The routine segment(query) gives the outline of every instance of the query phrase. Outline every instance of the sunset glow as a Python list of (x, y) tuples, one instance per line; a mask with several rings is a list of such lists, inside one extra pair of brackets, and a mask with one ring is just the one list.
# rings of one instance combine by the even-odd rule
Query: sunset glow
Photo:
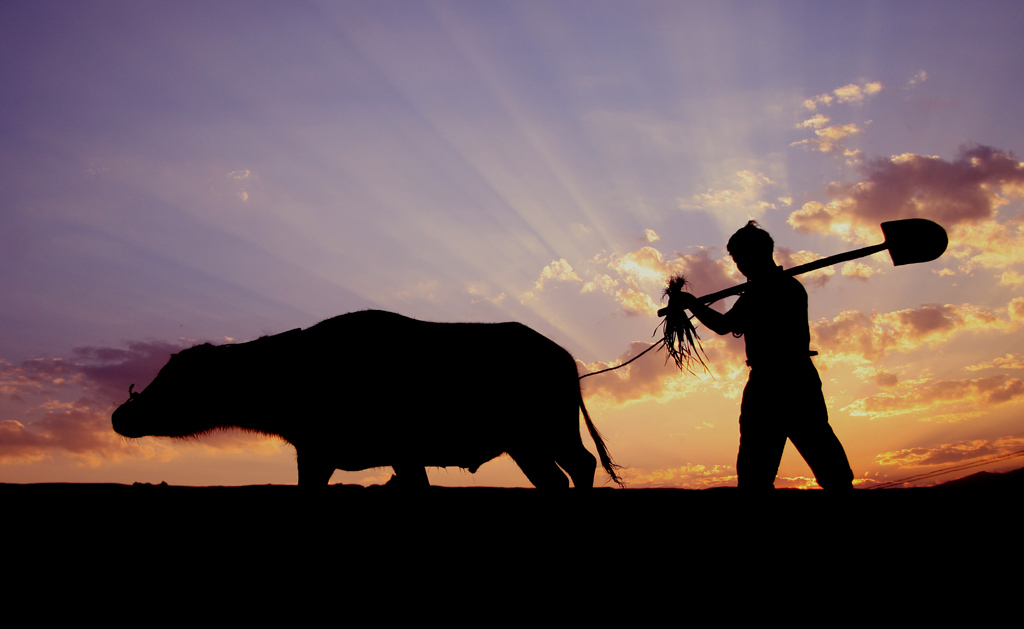
[[(894, 267), (885, 252), (801, 276), (810, 298), (811, 333), (831, 420), (862, 488), (915, 476), (921, 484), (1021, 466), (1024, 447), (1024, 133), (1021, 124), (1024, 7), (1021, 3), (619, 2), (38, 2), (0, 7), (0, 77), (4, 86), (0, 161), (0, 482), (96, 482), (228, 485), (296, 482), (294, 449), (280, 441), (228, 430), (188, 441), (120, 438), (110, 427), (112, 409), (149, 383), (172, 353), (201, 342), (230, 343), (311, 325), (337, 314), (374, 307), (429, 321), (521, 321), (568, 349), (584, 373), (627, 362), (654, 342), (666, 279), (682, 272), (701, 296), (744, 281), (724, 248), (729, 235), (753, 218), (776, 239), (776, 262), (786, 267), (883, 241), (881, 222), (921, 216), (944, 226), (949, 250), (934, 262)], [(735, 484), (739, 399), (747, 376), (743, 340), (698, 328), (711, 372), (682, 373), (661, 353), (583, 381), (584, 399), (630, 487), (702, 488)], [(423, 411), (401, 394), (403, 383), (432, 365), (413, 339), (380, 339), (380, 350), (394, 354), (393, 400), (366, 400), (339, 380), (337, 390), (302, 393), (336, 398), (339, 422), (370, 422)], [(472, 474), (457, 468), (429, 470), (432, 484), (531, 486), (513, 462), (504, 456)], [(809, 468), (789, 445), (776, 486), (814, 487)], [(335, 474), (331, 482), (385, 483), (390, 468)], [(502, 360), (501, 348), (452, 348), (472, 353), (480, 370)]]

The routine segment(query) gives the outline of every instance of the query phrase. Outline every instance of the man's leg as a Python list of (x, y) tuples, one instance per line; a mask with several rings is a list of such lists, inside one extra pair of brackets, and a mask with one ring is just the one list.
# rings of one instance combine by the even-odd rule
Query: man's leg
[(815, 390), (809, 391), (802, 397), (800, 410), (793, 416), (789, 431), (789, 438), (811, 468), (819, 485), (826, 489), (852, 489), (853, 474), (844, 449), (828, 422), (827, 407), (819, 387)]
[(737, 471), (739, 487), (746, 490), (768, 490), (774, 488), (774, 483), (787, 439), (786, 433), (780, 425), (779, 418), (773, 416), (775, 411), (772, 388), (757, 380), (752, 372), (744, 391), (740, 417), (740, 443), (737, 461)]

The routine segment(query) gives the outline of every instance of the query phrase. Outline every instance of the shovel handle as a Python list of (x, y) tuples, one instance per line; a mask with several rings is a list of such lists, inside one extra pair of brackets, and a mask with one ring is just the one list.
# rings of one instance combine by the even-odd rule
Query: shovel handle
[[(883, 243), (843, 253), (834, 255), (790, 268), (783, 271), (786, 275), (794, 276), (843, 262), (867, 256), (888, 249), (888, 243)], [(729, 288), (697, 298), (699, 302), (708, 305), (722, 299), (743, 293), (748, 289), (750, 282), (745, 282)], [(668, 308), (663, 308), (658, 311), (658, 316), (665, 316)]]
[[(936, 259), (944, 253), (948, 244), (948, 238), (944, 229), (932, 221), (920, 218), (911, 218), (884, 222), (880, 225), (887, 242), (835, 255), (784, 270), (787, 275), (793, 276), (873, 254), (888, 249), (895, 266), (931, 261)], [(706, 305), (727, 297), (742, 293), (747, 289), (749, 282), (698, 298), (700, 302)], [(668, 308), (663, 308), (658, 311), (658, 316), (665, 316)]]

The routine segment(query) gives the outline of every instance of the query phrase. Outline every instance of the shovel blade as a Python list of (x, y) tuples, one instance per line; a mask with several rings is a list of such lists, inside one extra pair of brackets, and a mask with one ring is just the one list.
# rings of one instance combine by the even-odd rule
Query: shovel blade
[(944, 229), (939, 225), (929, 220), (920, 218), (913, 218), (881, 223), (881, 228), (885, 237), (885, 244), (895, 266), (932, 261), (936, 259), (944, 253), (948, 244), (948, 238)]

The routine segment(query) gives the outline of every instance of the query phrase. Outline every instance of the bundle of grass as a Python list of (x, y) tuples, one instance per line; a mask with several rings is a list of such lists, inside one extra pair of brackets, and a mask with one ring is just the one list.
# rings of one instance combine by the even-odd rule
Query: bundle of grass
[(683, 275), (678, 274), (671, 277), (663, 294), (669, 301), (664, 320), (659, 328), (663, 328), (662, 343), (668, 353), (667, 361), (670, 357), (680, 369), (695, 374), (693, 368), (696, 362), (706, 373), (711, 372), (705, 361), (707, 357), (702, 347), (700, 339), (692, 322), (692, 315), (688, 315), (686, 309), (679, 305), (679, 299), (673, 307), (673, 298), (679, 295), (689, 283)]

